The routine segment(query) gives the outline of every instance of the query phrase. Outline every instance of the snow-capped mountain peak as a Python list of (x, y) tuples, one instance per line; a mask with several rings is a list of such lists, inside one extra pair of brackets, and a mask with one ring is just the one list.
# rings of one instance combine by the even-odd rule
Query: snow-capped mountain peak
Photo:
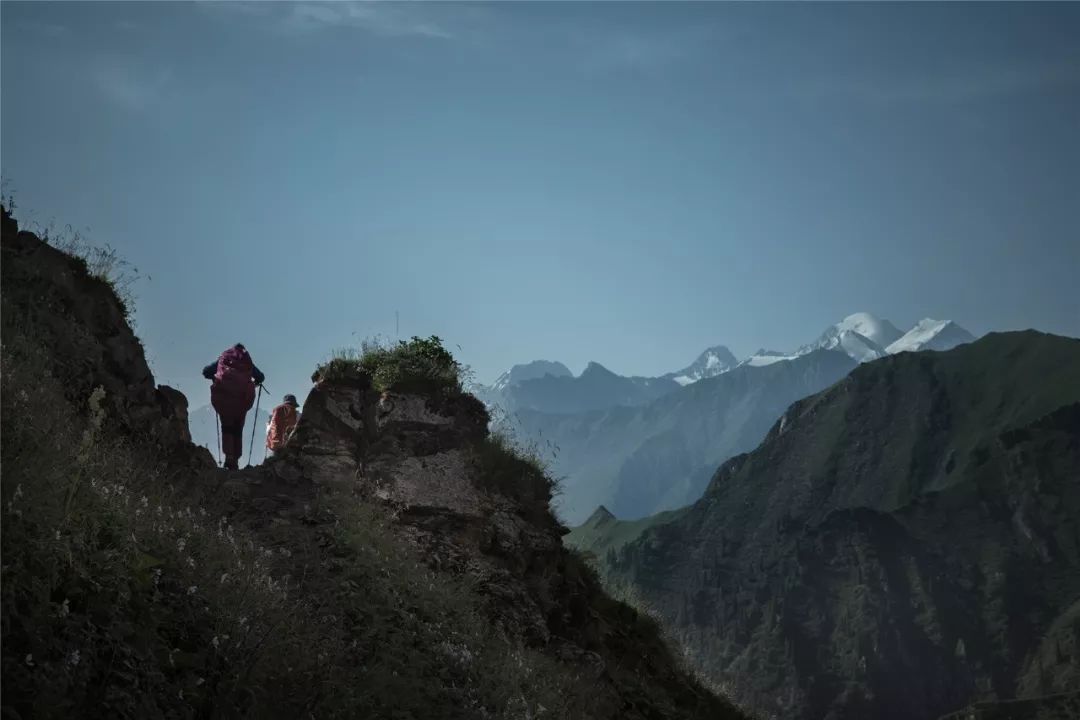
[(915, 325), (912, 329), (889, 345), (885, 350), (890, 354), (895, 354), (901, 352), (913, 352), (923, 350), (947, 350), (962, 344), (974, 341), (975, 337), (971, 333), (950, 320), (935, 320), (931, 318), (924, 318)]
[(707, 349), (698, 356), (694, 363), (679, 371), (666, 374), (663, 378), (673, 380), (683, 386), (691, 384), (700, 380), (718, 375), (728, 371), (737, 365), (737, 360), (726, 346), (718, 345)]
[(738, 366), (747, 365), (753, 367), (761, 367), (778, 362), (794, 359), (796, 356), (792, 354), (769, 350), (762, 348), (757, 351), (753, 354), (739, 363)]
[(835, 350), (844, 352), (860, 363), (874, 360), (886, 355), (885, 346), (901, 337), (902, 333), (889, 321), (878, 318), (870, 313), (861, 312), (850, 315), (828, 328), (813, 343), (800, 347), (794, 355), (800, 356), (819, 349)]
[(879, 345), (860, 333), (852, 330), (844, 329), (824, 343), (820, 349), (838, 350), (846, 353), (853, 359), (861, 363), (878, 359), (886, 355), (885, 350)]

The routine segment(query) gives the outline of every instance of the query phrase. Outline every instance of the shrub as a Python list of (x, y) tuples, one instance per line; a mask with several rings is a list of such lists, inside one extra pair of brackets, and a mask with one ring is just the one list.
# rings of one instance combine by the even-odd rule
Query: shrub
[(409, 341), (400, 341), (388, 347), (369, 342), (364, 344), (359, 361), (360, 367), (372, 377), (373, 383), (377, 390), (416, 391), (447, 391), (455, 393), (461, 393), (460, 367), (450, 352), (443, 347), (441, 339), (435, 336), (424, 339), (415, 336)]
[(463, 379), (464, 369), (444, 347), (440, 338), (434, 335), (426, 339), (414, 336), (411, 340), (388, 344), (375, 340), (363, 341), (360, 352), (347, 348), (334, 351), (330, 359), (316, 371), (315, 379), (330, 380), (352, 378), (367, 374), (376, 390), (387, 391), (459, 394), (463, 391)]

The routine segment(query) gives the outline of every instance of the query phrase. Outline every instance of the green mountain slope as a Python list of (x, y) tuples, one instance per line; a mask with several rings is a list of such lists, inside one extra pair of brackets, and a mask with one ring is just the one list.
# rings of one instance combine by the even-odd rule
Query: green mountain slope
[(907, 353), (864, 365), (828, 390), (793, 404), (754, 452), (727, 461), (716, 473), (702, 499), (674, 520), (658, 523), (599, 561), (610, 586), (635, 598), (662, 619), (706, 677), (751, 709), (784, 718), (933, 718), (971, 702), (1077, 690), (1077, 654), (1066, 641), (1078, 630), (1074, 605), (1080, 597), (1080, 340), (1029, 332), (995, 334), (947, 352)]

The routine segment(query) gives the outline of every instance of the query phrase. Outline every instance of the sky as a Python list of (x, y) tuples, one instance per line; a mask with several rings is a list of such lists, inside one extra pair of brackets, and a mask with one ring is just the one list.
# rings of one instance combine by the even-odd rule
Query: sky
[(200, 369), (233, 342), (245, 342), (275, 395), (306, 394), (312, 369), (332, 351), (371, 336), (437, 335), (485, 382), (516, 362), (561, 360), (577, 373), (593, 359), (621, 374), (657, 375), (687, 366), (707, 345), (725, 344), (739, 357), (761, 348), (794, 349), (850, 313), (869, 310), (905, 329), (923, 317), (950, 318), (973, 332), (1031, 328), (1080, 337), (1080, 3), (393, 3), (4, 3), (0, 4), (0, 165), (22, 226), (79, 228), (91, 242), (110, 245), (138, 269), (136, 324), (158, 381), (181, 388), (196, 408), (209, 400)]

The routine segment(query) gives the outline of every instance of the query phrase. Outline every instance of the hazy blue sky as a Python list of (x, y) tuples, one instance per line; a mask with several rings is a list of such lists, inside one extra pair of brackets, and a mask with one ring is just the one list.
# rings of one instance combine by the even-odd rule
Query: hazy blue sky
[(440, 334), (486, 382), (514, 362), (559, 358), (577, 372), (591, 359), (625, 374), (656, 374), (680, 368), (708, 344), (725, 343), (740, 357), (762, 346), (793, 349), (852, 311), (867, 310), (905, 327), (925, 316), (952, 318), (974, 332), (1031, 327), (1080, 336), (1080, 4), (619, 4), (317, 4), (4, 3), (2, 9), (2, 167), (15, 189), (21, 220), (89, 227), (92, 241), (111, 244), (152, 279), (139, 285), (138, 326), (159, 381), (180, 386), (198, 406), (208, 395), (198, 370), (231, 341), (246, 341), (274, 393), (305, 393), (311, 369), (332, 348), (375, 333), (394, 334), (394, 310), (400, 311), (402, 336)]

